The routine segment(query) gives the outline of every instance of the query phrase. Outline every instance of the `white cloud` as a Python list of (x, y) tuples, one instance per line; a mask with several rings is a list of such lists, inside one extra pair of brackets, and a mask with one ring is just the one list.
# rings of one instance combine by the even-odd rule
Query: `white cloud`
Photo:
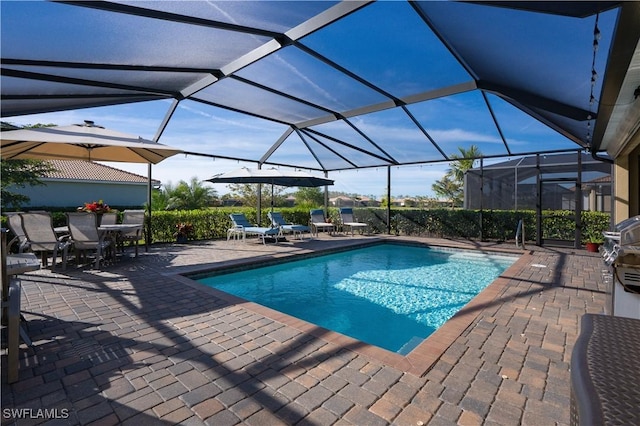
[(502, 140), (496, 136), (473, 132), (457, 128), (451, 129), (427, 129), (428, 133), (439, 143), (467, 143), (471, 142), (496, 143), (503, 144)]
[[(223, 111), (219, 114), (211, 114), (196, 105), (184, 103), (180, 105), (160, 141), (166, 144), (190, 151), (247, 158), (258, 158), (267, 151), (285, 130), (286, 126)], [(81, 123), (87, 118), (108, 128), (149, 138), (154, 136), (169, 106), (168, 100), (150, 103), (59, 112), (18, 117), (6, 120), (18, 124), (52, 123), (62, 125)], [(152, 177), (166, 183), (171, 182), (175, 184), (181, 180), (188, 181), (193, 177), (204, 180), (214, 175), (240, 167), (256, 167), (256, 163), (225, 160), (179, 154), (152, 167)], [(392, 195), (411, 195), (432, 196), (431, 184), (443, 176), (449, 164), (432, 165), (391, 167)], [(381, 197), (386, 194), (387, 180), (387, 167), (372, 168), (328, 173), (336, 183), (331, 190)], [(367, 134), (409, 143), (416, 141), (425, 142), (424, 136), (418, 131), (400, 126), (380, 125), (373, 120), (360, 118), (353, 119)], [(460, 129), (453, 128), (430, 131), (434, 138), (452, 143), (473, 140), (496, 142), (493, 137)], [(274, 159), (283, 160), (293, 155), (307, 154), (307, 149), (302, 145), (286, 144)], [(120, 163), (109, 163), (114, 167), (147, 177), (147, 165)], [(215, 185), (216, 190), (221, 194), (228, 192), (226, 185)], [(309, 154), (309, 161), (301, 160), (301, 164), (318, 167)]]

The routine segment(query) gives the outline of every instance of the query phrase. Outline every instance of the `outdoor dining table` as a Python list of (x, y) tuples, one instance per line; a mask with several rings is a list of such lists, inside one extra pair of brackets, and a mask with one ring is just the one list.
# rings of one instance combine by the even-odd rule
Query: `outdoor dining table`
[[(98, 232), (125, 232), (134, 231), (138, 229), (142, 230), (143, 224), (111, 224), (109, 225), (102, 225), (98, 226)], [(64, 234), (69, 232), (69, 227), (67, 226), (54, 227), (55, 233), (60, 234)]]
[[(142, 231), (143, 225), (141, 224), (107, 224), (98, 226), (98, 231), (102, 233), (106, 233), (111, 234), (115, 236), (119, 233), (137, 231), (137, 230)], [(69, 227), (67, 226), (54, 227), (54, 232), (61, 235), (69, 233)], [(115, 260), (115, 249), (114, 247), (113, 257)], [(137, 250), (136, 255), (137, 257)]]

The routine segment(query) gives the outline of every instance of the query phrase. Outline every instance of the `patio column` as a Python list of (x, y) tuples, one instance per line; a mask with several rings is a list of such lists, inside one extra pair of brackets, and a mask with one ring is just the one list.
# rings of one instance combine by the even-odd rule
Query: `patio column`
[[(258, 226), (261, 226), (261, 221), (262, 199), (262, 184), (258, 183), (257, 186), (257, 201), (256, 222)], [(258, 169), (262, 169), (262, 163), (258, 163)]]
[[(480, 202), (479, 221), (480, 241), (484, 241), (483, 218), (483, 208), (484, 186), (484, 176), (483, 159), (484, 158), (480, 157), (480, 195)], [(466, 177), (466, 172), (465, 175)]]
[(591, 211), (598, 211), (597, 200), (597, 196), (596, 187), (592, 186), (589, 191), (588, 206), (588, 210)]
[(542, 207), (541, 203), (542, 191), (542, 186), (540, 173), (540, 155), (536, 153), (536, 245), (541, 247), (542, 243)]
[(387, 166), (387, 233), (391, 235), (391, 166)]
[[(324, 188), (324, 207), (325, 213), (328, 217), (329, 196), (328, 191), (328, 186), (325, 185)], [(327, 178), (328, 178), (328, 171), (325, 170), (324, 173), (324, 177)]]
[(583, 208), (582, 185), (582, 152), (578, 150), (577, 155), (577, 168), (575, 199), (575, 223), (576, 225), (574, 243), (574, 248), (578, 249), (581, 248), (582, 235), (581, 231), (582, 227), (582, 214)]

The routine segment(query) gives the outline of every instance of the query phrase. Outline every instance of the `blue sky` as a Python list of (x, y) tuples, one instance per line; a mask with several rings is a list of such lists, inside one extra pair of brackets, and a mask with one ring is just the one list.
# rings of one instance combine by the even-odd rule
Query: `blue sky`
[[(209, 153), (218, 152), (231, 152), (239, 157), (258, 158), (283, 133), (283, 126), (218, 109), (212, 111), (193, 102), (180, 104), (159, 142), (188, 151)], [(154, 102), (48, 113), (6, 118), (8, 122), (19, 125), (26, 125), (39, 123), (65, 126), (90, 120), (103, 127), (149, 139), (153, 138), (169, 105), (169, 101)], [(470, 140), (482, 147), (483, 152), (491, 152), (491, 147), (502, 145), (486, 117), (482, 116), (481, 109), (474, 112), (472, 101), (468, 110), (459, 105), (451, 116), (441, 114), (432, 106), (427, 107), (436, 123), (429, 132), (454, 153), (459, 146), (467, 146)], [(180, 154), (152, 166), (152, 178), (160, 180), (163, 184), (189, 181), (193, 177), (204, 180), (216, 174), (242, 167), (256, 167), (255, 163), (210, 158)], [(392, 196), (422, 196), (433, 197), (432, 184), (443, 177), (449, 167), (449, 163), (391, 166), (392, 188)], [(387, 167), (374, 168), (330, 172), (328, 177), (336, 182), (329, 190), (380, 198), (386, 196)], [(369, 117), (355, 118), (367, 133), (375, 134), (377, 138), (416, 144), (423, 136), (417, 135), (415, 127), (395, 122), (396, 110), (387, 110), (377, 119)], [(559, 136), (516, 109), (506, 109), (509, 126), (518, 128), (527, 134), (526, 138), (558, 138)], [(147, 166), (143, 164), (105, 163), (116, 168), (147, 176)], [(205, 183), (215, 188), (219, 195), (229, 192), (227, 185)], [(510, 159), (506, 158), (485, 160), (486, 165)], [(284, 150), (285, 155), (297, 155), (293, 150)], [(455, 124), (465, 119), (464, 127)], [(510, 142), (518, 145), (517, 138)], [(310, 171), (318, 176), (322, 172)]]
[[(511, 79), (497, 82), (557, 96), (559, 101), (588, 108), (594, 17), (579, 19), (536, 14), (527, 17), (525, 27), (519, 11), (478, 7), (475, 13), (463, 13), (448, 26), (461, 51), (477, 65), (476, 73)], [(300, 40), (306, 46), (397, 97), (468, 85), (473, 79), (406, 2), (377, 2)], [(188, 42), (170, 31), (176, 25), (147, 20), (144, 26), (127, 26), (124, 32), (114, 32), (112, 24), (124, 26), (121, 15), (106, 24), (97, 11), (55, 3), (37, 4), (51, 11), (24, 22), (15, 18), (20, 11), (37, 5), (23, 2), (3, 6), (3, 32), (15, 36), (14, 42), (3, 42), (3, 56), (19, 58), (25, 55), (48, 55), (60, 46), (60, 40), (41, 29), (62, 30), (69, 13), (79, 13), (81, 23), (69, 33), (86, 41), (82, 44), (64, 43), (57, 59), (71, 61), (92, 60), (108, 64), (119, 51), (111, 45), (127, 42), (127, 57), (116, 57), (120, 61), (142, 64), (160, 61), (194, 63), (216, 68), (224, 50), (205, 42), (209, 33)], [(229, 105), (229, 111), (189, 100), (182, 100), (159, 141), (190, 152), (259, 159), (285, 132), (288, 126), (259, 118), (272, 115), (283, 122), (303, 123), (327, 114), (316, 107), (294, 101), (227, 78), (200, 92), (205, 101)], [(406, 108), (448, 156), (457, 152), (459, 147), (478, 146), (486, 156), (506, 153), (502, 135), (516, 152), (578, 148), (575, 144), (493, 94), (462, 90), (457, 94), (408, 104)], [(324, 108), (347, 112), (389, 100), (382, 95), (293, 46), (288, 46), (236, 72), (237, 76), (307, 100)], [(172, 101), (167, 100), (6, 118), (2, 120), (21, 125), (38, 123), (68, 125), (90, 120), (109, 129), (153, 139)], [(386, 152), (401, 163), (442, 157), (401, 108), (382, 109), (376, 112), (350, 117), (351, 122)], [(194, 178), (201, 180), (242, 166), (255, 167), (255, 163), (179, 155), (153, 166), (152, 177), (166, 184)], [(432, 184), (446, 173), (448, 163), (391, 167), (393, 196), (433, 196)], [(374, 168), (329, 173), (329, 178), (336, 180), (332, 190), (381, 198), (387, 191), (387, 167)], [(300, 166), (319, 167), (294, 132), (268, 160), (286, 165), (293, 157)], [(339, 119), (312, 128), (355, 146), (364, 147), (364, 138)], [(358, 164), (372, 164), (361, 152), (327, 141), (338, 153)], [(422, 5), (435, 15), (451, 13), (451, 8), (476, 8), (472, 5), (427, 2)], [(608, 44), (614, 16), (607, 12), (600, 17), (603, 50)], [(113, 162), (112, 166), (146, 176), (148, 166)], [(343, 168), (346, 161), (324, 157), (328, 168)], [(596, 68), (603, 76), (605, 54), (597, 57)], [(538, 54), (551, 43), (555, 47), (544, 58)], [(501, 136), (493, 122), (487, 103), (500, 125)], [(251, 111), (256, 117), (233, 112), (233, 108)], [(231, 20), (234, 3), (221, 3), (228, 11)], [(213, 186), (221, 194), (228, 192), (226, 185)], [(317, 143), (317, 155), (329, 154)], [(486, 165), (512, 158), (485, 160)], [(244, 42), (260, 44), (254, 35)], [(478, 39), (486, 49), (474, 50)], [(602, 86), (598, 79), (595, 92)]]
[[(189, 151), (202, 152), (204, 141), (224, 141), (219, 143), (234, 146), (239, 157), (252, 152), (251, 142), (258, 130), (271, 145), (280, 135), (281, 129), (271, 132), (253, 128), (251, 125), (228, 121), (223, 118), (209, 116), (196, 107), (180, 107), (171, 126), (172, 130), (160, 142)], [(149, 139), (153, 139), (164, 113), (161, 107), (168, 108), (168, 102), (159, 101), (154, 105), (137, 104), (48, 113), (5, 118), (12, 124), (24, 125), (40, 123), (62, 125), (78, 124), (88, 119), (106, 128), (143, 137)], [(152, 166), (152, 177), (166, 183), (171, 182), (176, 185), (180, 180), (188, 181), (193, 177), (203, 180), (216, 174), (242, 167), (256, 167), (255, 163), (206, 158), (197, 156), (187, 156), (180, 154)], [(448, 168), (447, 164), (392, 167), (392, 195), (410, 195), (433, 196), (431, 186), (434, 181), (441, 178)], [(330, 190), (341, 191), (380, 198), (386, 194), (387, 167), (349, 171), (331, 172), (328, 177), (336, 181)], [(113, 163), (104, 163), (111, 166), (145, 176), (147, 175), (147, 166), (143, 164)], [(207, 183), (215, 188), (220, 195), (229, 192), (226, 185), (214, 185)], [(211, 121), (216, 122), (216, 127), (221, 129), (212, 134)], [(312, 171), (312, 173), (321, 176), (320, 172)]]

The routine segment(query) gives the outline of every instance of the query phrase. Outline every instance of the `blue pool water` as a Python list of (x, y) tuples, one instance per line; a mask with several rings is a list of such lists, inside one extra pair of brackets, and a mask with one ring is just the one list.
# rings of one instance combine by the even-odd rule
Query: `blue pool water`
[(406, 353), (444, 323), (495, 279), (517, 259), (516, 257), (391, 244), (382, 244), (363, 248), (248, 270), (196, 279), (201, 283), (368, 343), (396, 352)]

